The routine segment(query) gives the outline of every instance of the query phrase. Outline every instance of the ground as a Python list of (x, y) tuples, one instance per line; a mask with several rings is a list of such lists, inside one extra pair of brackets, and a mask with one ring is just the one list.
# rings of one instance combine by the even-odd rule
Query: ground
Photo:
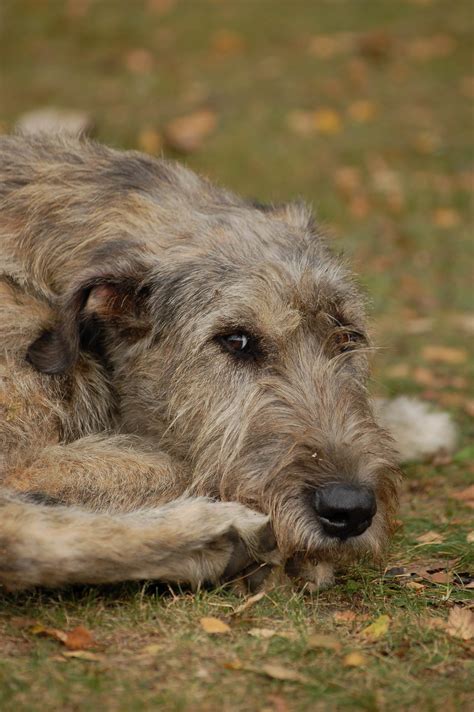
[[(47, 104), (91, 113), (98, 138), (116, 145), (182, 157), (192, 167), (249, 196), (275, 202), (298, 196), (313, 204), (337, 251), (345, 251), (371, 297), (375, 339), (381, 347), (375, 357), (373, 391), (383, 395), (414, 393), (451, 411), (462, 432), (457, 453), (406, 468), (398, 533), (384, 566), (361, 564), (340, 575), (336, 588), (318, 594), (298, 591), (283, 581), (239, 613), (240, 599), (226, 591), (185, 594), (136, 585), (0, 596), (0, 707), (4, 710), (264, 710), (271, 712), (302, 710), (466, 710), (473, 705), (472, 651), (467, 618), (473, 598), (468, 575), (474, 569), (472, 508), (473, 452), (472, 336), (474, 323), (471, 283), (472, 235), (472, 118), (469, 107), (474, 94), (474, 78), (471, 58), (472, 4), (467, 0), (150, 0), (145, 2), (5, 0), (0, 11), (1, 41), (0, 130), (9, 131), (22, 113)], [(65, 639), (72, 651), (47, 628), (69, 631), (83, 625), (96, 641)], [(222, 633), (210, 634), (202, 617), (216, 617), (225, 624)], [(464, 633), (455, 623), (457, 615), (465, 622)]]

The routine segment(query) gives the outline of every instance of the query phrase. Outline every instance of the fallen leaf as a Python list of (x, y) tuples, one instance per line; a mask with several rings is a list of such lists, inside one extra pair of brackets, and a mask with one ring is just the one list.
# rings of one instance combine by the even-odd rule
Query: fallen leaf
[(368, 660), (367, 656), (357, 651), (354, 651), (344, 656), (342, 663), (344, 667), (359, 667), (367, 664)]
[(74, 650), (70, 651), (66, 651), (62, 653), (62, 657), (68, 658), (79, 659), (92, 662), (101, 662), (104, 660), (104, 656), (98, 655), (94, 653), (88, 651), (82, 650)]
[(340, 133), (342, 129), (342, 121), (338, 112), (330, 108), (322, 108), (315, 111), (313, 115), (314, 126), (318, 132), (327, 135), (334, 135)]
[(439, 544), (444, 542), (444, 538), (438, 533), (434, 531), (429, 531), (417, 537), (415, 540), (423, 544)]
[(334, 637), (328, 635), (316, 634), (311, 634), (308, 639), (307, 644), (309, 648), (320, 648), (327, 649), (335, 651), (339, 651), (341, 648), (341, 644), (339, 640)]
[(152, 128), (146, 128), (141, 131), (138, 135), (138, 145), (141, 150), (147, 153), (153, 154), (155, 155), (159, 153), (162, 147), (162, 138), (159, 132)]
[(294, 133), (300, 136), (307, 136), (315, 132), (313, 113), (309, 111), (297, 110), (292, 110), (287, 117), (287, 125)]
[(245, 47), (245, 43), (241, 35), (237, 34), (238, 33), (225, 29), (217, 31), (212, 37), (211, 42), (212, 48), (218, 53), (222, 55), (233, 55), (241, 53)]
[(338, 190), (345, 196), (352, 196), (359, 188), (362, 181), (362, 177), (359, 169), (352, 166), (342, 166), (337, 168), (334, 174), (334, 182)]
[(277, 635), (277, 631), (271, 629), (261, 628), (253, 628), (248, 631), (249, 635), (256, 638), (261, 639), (269, 639)]
[(451, 493), (449, 496), (455, 499), (472, 508), (474, 508), (474, 485), (472, 485), (458, 492)]
[(433, 216), (433, 223), (438, 227), (447, 229), (458, 226), (460, 224), (461, 220), (460, 214), (452, 208), (439, 208), (434, 211)]
[(211, 634), (227, 634), (231, 632), (231, 629), (229, 625), (223, 621), (217, 618), (213, 617), (204, 617), (200, 619), (200, 623), (201, 627), (206, 633)]
[(466, 539), (467, 543), (474, 543), (474, 531), (472, 531), (467, 534)]
[(91, 632), (82, 626), (77, 626), (66, 634), (66, 639), (64, 643), (67, 648), (71, 650), (82, 650), (86, 648), (94, 647), (95, 642)]
[(445, 584), (453, 582), (453, 576), (452, 572), (443, 571), (439, 571), (429, 575), (429, 579), (432, 583), (441, 584)]
[(233, 660), (224, 662), (223, 665), (224, 668), (230, 670), (240, 670), (244, 669), (244, 665), (243, 665), (242, 661), (238, 660), (239, 659), (235, 659)]
[(351, 104), (348, 109), (349, 116), (354, 120), (360, 123), (366, 123), (372, 121), (375, 117), (377, 113), (377, 108), (373, 102), (366, 100), (358, 100)]
[(289, 631), (280, 631), (272, 629), (262, 628), (253, 628), (248, 631), (250, 636), (260, 639), (269, 639), (275, 636), (291, 640), (297, 639), (296, 633)]
[(471, 640), (474, 636), (474, 611), (460, 606), (456, 606), (450, 611), (447, 623), (447, 631), (449, 635), (465, 640)]
[(458, 348), (434, 345), (428, 345), (423, 348), (421, 353), (423, 359), (432, 362), (436, 362), (450, 364), (454, 365), (466, 362), (468, 358), (467, 350)]
[(131, 72), (137, 74), (143, 74), (148, 73), (154, 68), (154, 57), (150, 51), (142, 48), (138, 48), (129, 51), (124, 58), (126, 68)]
[(404, 363), (399, 363), (387, 369), (386, 373), (389, 377), (394, 378), (398, 378), (403, 379), (408, 377), (410, 372), (409, 364)]
[(232, 612), (231, 615), (239, 615), (246, 611), (266, 596), (266, 592), (262, 591), (249, 597)]
[(346, 610), (342, 611), (336, 611), (333, 616), (334, 621), (337, 625), (349, 623), (356, 621), (358, 617), (356, 613), (350, 610)]
[(145, 646), (140, 650), (141, 655), (142, 654), (147, 655), (154, 655), (159, 652), (163, 649), (163, 645), (159, 644), (149, 644)]
[(362, 36), (359, 41), (359, 50), (362, 55), (371, 60), (378, 61), (387, 59), (391, 53), (392, 49), (392, 37), (384, 30), (376, 30)]
[(414, 581), (408, 581), (406, 584), (406, 588), (408, 588), (412, 590), (423, 590), (427, 587), (422, 584), (418, 582)]
[(259, 668), (252, 668), (252, 671), (261, 673), (273, 679), (284, 681), (307, 683), (309, 682), (308, 678), (296, 671), (291, 670), (284, 666), (276, 664), (267, 664)]
[(205, 139), (216, 129), (217, 123), (217, 114), (213, 111), (209, 109), (203, 109), (194, 113), (174, 119), (165, 126), (164, 133), (165, 142), (172, 148), (183, 153), (190, 153), (199, 149), (202, 145)]
[(390, 623), (390, 618), (387, 614), (382, 614), (372, 623), (364, 629), (362, 630), (361, 635), (369, 639), (374, 640), (378, 639), (384, 636), (388, 631)]

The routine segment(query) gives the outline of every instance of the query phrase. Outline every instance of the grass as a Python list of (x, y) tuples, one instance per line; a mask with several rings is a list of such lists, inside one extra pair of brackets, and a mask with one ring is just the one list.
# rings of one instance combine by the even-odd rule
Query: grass
[[(463, 433), (456, 457), (407, 467), (400, 526), (387, 567), (407, 566), (414, 561), (454, 562), (458, 574), (474, 570), (473, 553), (466, 540), (472, 526), (472, 510), (451, 496), (473, 482), (474, 468), (468, 447), (472, 434), (472, 323), (466, 313), (472, 309), (472, 209), (468, 187), (472, 177), (472, 4), (467, 0), (293, 0), (187, 0), (139, 2), (5, 0), (0, 11), (1, 45), (0, 126), (7, 132), (22, 112), (47, 104), (91, 111), (97, 123), (97, 138), (122, 147), (141, 147), (145, 128), (160, 134), (168, 121), (207, 106), (217, 113), (219, 124), (200, 150), (185, 157), (189, 165), (249, 196), (276, 201), (300, 196), (313, 203), (337, 250), (347, 253), (371, 297), (377, 343), (382, 345), (375, 363), (374, 390), (383, 394), (416, 393), (451, 410)], [(472, 593), (457, 574), (448, 583), (422, 582), (420, 589), (363, 562), (342, 575), (334, 589), (313, 596), (295, 589), (279, 580), (265, 598), (240, 615), (232, 615), (240, 601), (228, 591), (177, 594), (142, 585), (2, 595), (0, 614), (0, 707), (4, 710), (141, 710), (145, 709), (184, 710), (461, 710), (473, 705), (471, 644), (449, 635), (436, 619), (446, 620), (453, 605), (471, 605)], [(25, 618), (66, 630), (80, 623), (90, 629), (98, 642), (96, 661), (64, 657), (57, 641), (35, 635)], [(293, 113), (322, 110), (332, 111), (332, 131), (306, 133), (291, 128)], [(213, 638), (202, 630), (199, 619), (211, 615), (230, 621), (231, 633)], [(369, 642), (361, 631), (383, 613), (391, 617), (387, 633)], [(275, 680), (263, 674), (267, 664), (278, 664), (302, 677), (297, 681)], [(337, 639), (339, 649), (313, 648), (310, 635), (321, 632)], [(424, 349), (433, 345), (455, 349), (455, 364), (445, 355), (432, 362)], [(130, 52), (146, 49), (148, 60), (141, 69), (130, 69)], [(330, 56), (323, 57), (311, 41), (320, 34), (330, 38)], [(416, 538), (431, 530), (442, 535), (440, 544), (422, 545)], [(261, 639), (248, 631), (267, 628), (287, 635)], [(347, 667), (347, 654), (356, 651), (366, 656), (360, 665)], [(360, 100), (370, 109), (367, 121), (353, 118)], [(353, 611), (353, 621), (336, 618), (343, 611)]]

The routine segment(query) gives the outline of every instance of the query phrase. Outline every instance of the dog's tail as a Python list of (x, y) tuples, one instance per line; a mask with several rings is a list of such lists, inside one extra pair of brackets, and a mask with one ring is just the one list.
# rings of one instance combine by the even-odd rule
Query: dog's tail
[(416, 398), (403, 396), (392, 399), (374, 399), (374, 405), (378, 421), (393, 437), (399, 454), (401, 462), (418, 461), (424, 460), (440, 452), (450, 453), (455, 450), (458, 440), (458, 429), (449, 413), (441, 411), (435, 411), (426, 403)]

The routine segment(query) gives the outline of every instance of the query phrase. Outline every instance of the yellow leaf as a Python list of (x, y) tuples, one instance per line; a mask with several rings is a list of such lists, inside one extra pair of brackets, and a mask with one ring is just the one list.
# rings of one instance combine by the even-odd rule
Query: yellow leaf
[(330, 108), (321, 108), (323, 109), (316, 110), (313, 115), (313, 119), (316, 130), (325, 135), (334, 135), (340, 133), (342, 130), (342, 121), (338, 112)]
[(341, 649), (341, 645), (340, 641), (333, 637), (328, 635), (313, 634), (309, 636), (308, 641), (308, 647), (313, 648), (320, 648), (327, 649), (335, 651), (339, 651)]
[(456, 606), (450, 610), (447, 625), (447, 631), (449, 635), (465, 640), (469, 640), (474, 638), (474, 611), (460, 606)]
[(231, 630), (230, 626), (223, 621), (217, 618), (213, 617), (204, 617), (200, 619), (200, 624), (202, 628), (206, 633), (213, 634), (228, 634)]
[(346, 667), (359, 667), (367, 664), (368, 660), (366, 656), (359, 652), (353, 651), (345, 656), (343, 659), (343, 665)]
[(372, 623), (368, 626), (362, 631), (362, 635), (367, 638), (375, 640), (380, 638), (384, 636), (387, 632), (389, 628), (390, 622), (390, 618), (387, 614), (382, 614)]
[(467, 543), (474, 543), (474, 531), (472, 531), (467, 534), (466, 539)]

